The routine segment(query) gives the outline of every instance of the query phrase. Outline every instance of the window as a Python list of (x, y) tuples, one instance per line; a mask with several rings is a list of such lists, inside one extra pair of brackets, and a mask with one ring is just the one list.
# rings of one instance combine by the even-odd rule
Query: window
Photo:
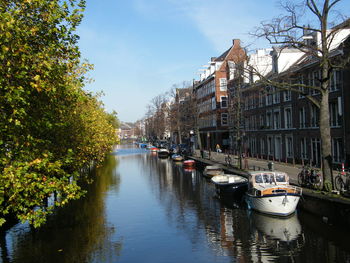
[(266, 116), (266, 127), (267, 129), (271, 129), (272, 127), (272, 115), (271, 111), (267, 111)]
[(214, 97), (212, 97), (211, 102), (211, 106), (212, 110), (216, 109), (216, 98)]
[(266, 98), (266, 105), (269, 106), (267, 105), (272, 105), (273, 97), (272, 93), (271, 88), (267, 88), (267, 94), (265, 98)]
[(286, 103), (286, 101), (291, 101), (291, 90), (286, 90), (288, 91), (284, 91), (283, 94), (283, 99)]
[(288, 129), (292, 128), (292, 111), (290, 107), (286, 108), (284, 110), (284, 116), (285, 128)]
[(276, 129), (280, 129), (281, 127), (280, 122), (281, 124), (280, 117), (280, 112), (279, 110), (275, 110), (273, 114), (273, 119), (274, 123), (273, 128)]
[[(315, 87), (320, 87), (320, 84), (321, 74), (320, 70), (319, 70), (312, 72), (312, 77), (311, 81), (312, 80), (310, 84)], [(311, 95), (315, 95), (319, 94), (319, 91), (315, 89), (311, 89)]]
[(289, 158), (293, 158), (293, 140), (292, 136), (286, 136), (286, 156)]
[[(300, 92), (298, 96), (299, 99), (300, 97), (300, 99), (305, 97), (306, 96), (302, 95), (306, 93), (306, 91), (305, 87), (301, 86), (298, 87), (300, 88), (298, 88)], [(299, 79), (299, 84), (303, 85), (305, 84), (304, 81), (304, 77), (301, 75)]]
[(264, 95), (263, 91), (260, 91), (259, 94), (259, 107), (263, 107), (264, 105)]
[(273, 137), (271, 136), (270, 135), (267, 139), (268, 155), (272, 156), (273, 154)]
[(263, 129), (265, 124), (265, 117), (262, 113), (262, 115), (260, 115), (260, 128)]
[[(339, 110), (339, 106), (338, 101), (334, 101), (336, 102), (331, 102), (330, 105), (329, 110), (330, 108), (330, 124), (332, 127), (336, 127), (341, 126), (342, 122), (342, 116), (340, 114)], [(340, 99), (339, 102), (341, 101)]]
[(343, 142), (342, 138), (333, 138), (332, 141), (332, 149), (333, 161), (337, 163), (341, 163), (343, 160), (342, 154), (343, 152)]
[(228, 114), (226, 113), (221, 113), (221, 125), (223, 126), (227, 126), (228, 124)]
[(307, 151), (307, 140), (306, 138), (302, 138), (300, 141), (300, 149), (301, 157), (302, 159), (306, 159), (308, 158)]
[(221, 108), (227, 108), (228, 106), (228, 100), (226, 99), (229, 99), (225, 96), (222, 96), (221, 99)]
[(332, 73), (330, 81), (330, 91), (335, 91), (340, 89), (341, 88), (342, 80), (342, 72), (339, 70), (334, 70)]
[(280, 103), (280, 93), (274, 86), (272, 90), (273, 94), (273, 103), (276, 104)]
[(310, 113), (311, 127), (318, 127), (319, 123), (319, 110), (315, 105), (311, 105)]
[(252, 138), (250, 138), (249, 142), (250, 152), (251, 154), (255, 154), (257, 153), (256, 148), (256, 138), (254, 137)]
[(299, 109), (299, 127), (301, 128), (305, 128), (306, 126), (306, 115), (305, 108), (303, 107)]
[(261, 155), (265, 154), (265, 141), (262, 137), (260, 140), (260, 154), (263, 154)]
[(221, 78), (219, 79), (220, 83), (220, 90), (222, 91), (226, 91), (227, 89), (227, 79), (225, 78)]

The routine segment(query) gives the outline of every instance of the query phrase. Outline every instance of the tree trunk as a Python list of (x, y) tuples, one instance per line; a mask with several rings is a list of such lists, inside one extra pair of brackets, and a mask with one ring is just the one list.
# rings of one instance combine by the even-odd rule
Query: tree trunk
[(329, 112), (329, 103), (328, 101), (329, 93), (328, 89), (322, 91), (322, 94), (320, 106), (320, 134), (322, 145), (321, 143), (322, 159), (323, 182), (324, 181), (323, 189), (330, 192), (333, 188), (332, 171), (332, 164), (331, 141), (330, 125)]

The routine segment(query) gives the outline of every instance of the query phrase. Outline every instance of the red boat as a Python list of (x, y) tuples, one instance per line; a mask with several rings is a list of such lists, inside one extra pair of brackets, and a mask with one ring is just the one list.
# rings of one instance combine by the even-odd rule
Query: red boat
[(183, 162), (183, 166), (186, 167), (194, 167), (195, 165), (195, 161), (193, 160), (186, 160)]

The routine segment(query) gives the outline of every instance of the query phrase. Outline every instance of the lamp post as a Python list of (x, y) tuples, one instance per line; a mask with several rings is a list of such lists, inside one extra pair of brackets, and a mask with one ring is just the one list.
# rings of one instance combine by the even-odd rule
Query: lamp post
[(193, 147), (194, 149), (194, 131), (192, 130), (191, 129), (189, 133), (190, 135), (190, 147), (191, 155), (192, 155), (194, 151)]

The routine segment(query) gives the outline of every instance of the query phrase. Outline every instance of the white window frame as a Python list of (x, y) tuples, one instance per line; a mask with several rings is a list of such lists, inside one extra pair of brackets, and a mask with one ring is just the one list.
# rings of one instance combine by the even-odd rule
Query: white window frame
[(294, 157), (293, 146), (293, 137), (292, 135), (288, 135), (285, 137), (286, 153), (286, 157), (288, 158), (292, 158)]
[[(221, 96), (220, 99), (220, 104), (221, 108), (228, 108), (228, 97), (226, 96)], [(227, 103), (225, 104), (227, 105), (223, 105), (224, 103), (223, 102)]]
[[(285, 129), (291, 129), (293, 127), (292, 110), (291, 106), (288, 107), (284, 108), (284, 125)], [(290, 114), (288, 116), (288, 110)]]
[(227, 79), (225, 78), (219, 78), (219, 81), (220, 91), (227, 91)]
[(221, 113), (221, 126), (228, 126), (228, 113)]

